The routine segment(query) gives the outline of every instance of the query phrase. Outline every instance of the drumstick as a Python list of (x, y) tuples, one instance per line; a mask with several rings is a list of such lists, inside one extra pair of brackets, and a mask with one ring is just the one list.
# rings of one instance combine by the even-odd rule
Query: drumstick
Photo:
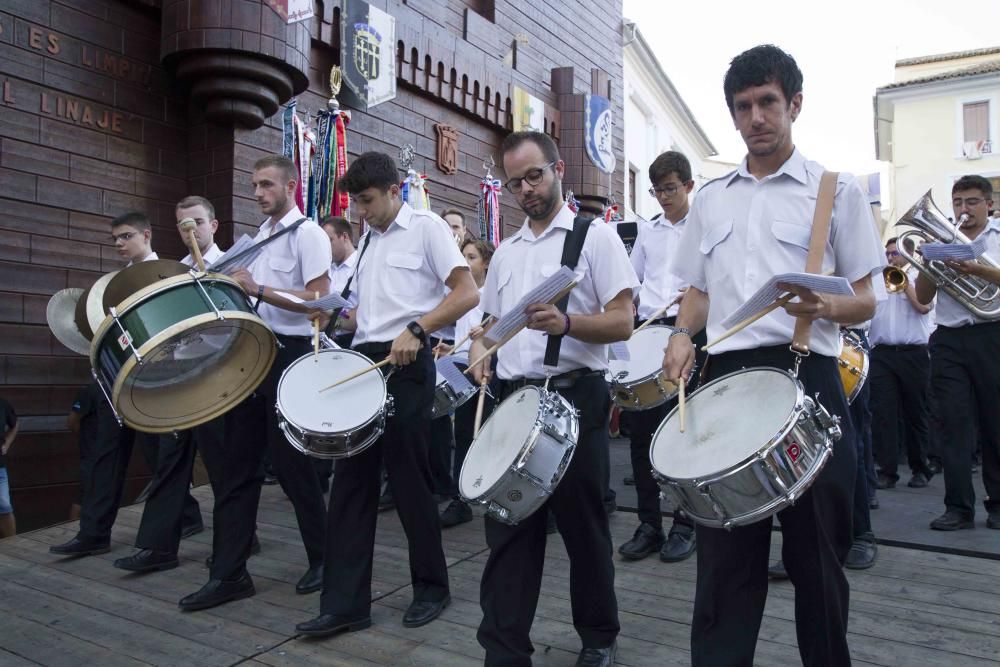
[(484, 377), (481, 382), (477, 404), (474, 425), (474, 440), (478, 435), (481, 424), (484, 408), (484, 401), (486, 393), (487, 381), (485, 377)]
[[(466, 335), (453, 345), (451, 351), (443, 356), (447, 356), (454, 353), (467, 341), (472, 337), (472, 331), (477, 327), (473, 327)], [(486, 325), (494, 319), (492, 315), (489, 315), (479, 326), (481, 327)]]
[[(319, 317), (313, 320), (313, 337), (314, 357), (314, 361), (318, 362), (318, 358), (320, 338), (320, 328)], [(318, 300), (319, 298), (319, 293), (317, 290), (314, 294), (314, 298)]]
[(365, 368), (339, 380), (333, 384), (319, 390), (320, 393), (336, 387), (358, 377), (388, 364), (391, 359), (387, 357), (386, 359), (371, 366)]
[(662, 316), (665, 312), (678, 303), (683, 299), (684, 294), (682, 293), (669, 304), (656, 311), (651, 315), (638, 327), (633, 331), (633, 335), (647, 326), (649, 326), (653, 321)]
[(725, 332), (717, 338), (703, 346), (701, 350), (705, 351), (730, 337), (780, 307), (786, 304), (795, 297), (795, 293), (789, 293), (775, 301), (757, 313), (739, 323)]
[(679, 419), (679, 431), (684, 434), (685, 431), (685, 416), (686, 402), (685, 381), (683, 377), (678, 380), (678, 397)]
[(195, 235), (196, 221), (192, 218), (184, 218), (178, 225), (181, 231), (187, 234), (190, 240), (190, 245), (192, 256), (198, 269), (202, 272), (206, 270), (203, 258)]

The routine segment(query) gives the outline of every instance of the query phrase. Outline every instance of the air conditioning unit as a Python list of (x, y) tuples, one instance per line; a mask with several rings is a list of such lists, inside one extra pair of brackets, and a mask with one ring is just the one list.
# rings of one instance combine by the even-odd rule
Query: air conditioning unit
[(966, 159), (971, 160), (979, 159), (982, 157), (981, 146), (982, 142), (972, 141), (968, 141), (963, 143), (963, 154)]

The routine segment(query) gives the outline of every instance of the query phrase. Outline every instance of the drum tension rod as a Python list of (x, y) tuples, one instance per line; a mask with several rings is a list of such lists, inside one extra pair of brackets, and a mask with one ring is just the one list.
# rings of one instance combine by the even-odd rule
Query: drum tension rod
[(105, 387), (96, 370), (92, 368), (91, 370), (91, 374), (95, 382), (100, 388), (112, 411), (114, 417), (120, 428), (123, 424), (122, 420), (117, 411)]
[(216, 314), (218, 320), (225, 320), (225, 317), (212, 300), (202, 285), (199, 277), (193, 275), (193, 280), (204, 298), (206, 303)]

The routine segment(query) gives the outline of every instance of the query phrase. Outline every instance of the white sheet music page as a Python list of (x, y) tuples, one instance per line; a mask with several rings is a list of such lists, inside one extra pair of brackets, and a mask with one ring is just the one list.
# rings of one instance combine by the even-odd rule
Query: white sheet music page
[(566, 266), (562, 267), (525, 295), (516, 306), (502, 316), (490, 330), (487, 335), (490, 340), (498, 342), (527, 322), (525, 310), (531, 304), (551, 302), (556, 295), (570, 285), (575, 280), (575, 272)]
[(723, 327), (728, 329), (760, 312), (786, 293), (777, 287), (778, 282), (804, 287), (818, 293), (853, 296), (854, 292), (848, 280), (843, 277), (794, 272), (779, 274), (774, 276), (742, 305), (721, 323)]
[(312, 309), (319, 310), (331, 310), (337, 308), (350, 308), (350, 304), (337, 293), (331, 293), (318, 299), (312, 300), (304, 300), (295, 295), (285, 292), (274, 290), (275, 295), (297, 304), (300, 304)]
[[(466, 355), (450, 355), (439, 358), (435, 363), (437, 371), (453, 389), (457, 394), (461, 394), (469, 389), (473, 387), (464, 371), (470, 361)], [(458, 368), (459, 363), (464, 368)]]
[(618, 341), (609, 344), (609, 360), (630, 361), (630, 352), (626, 341)]
[(960, 261), (975, 260), (986, 252), (986, 235), (982, 234), (969, 244), (929, 242), (922, 244), (920, 248), (923, 258), (927, 260), (934, 260), (945, 261), (949, 260)]
[[(255, 244), (249, 235), (243, 234), (236, 242), (233, 246), (208, 267), (210, 269), (216, 266), (220, 266), (231, 258), (244, 251), (250, 248)], [(235, 264), (226, 268), (226, 274), (230, 273), (240, 268), (244, 268), (250, 265), (258, 256), (260, 251), (249, 253), (246, 257), (242, 258)]]

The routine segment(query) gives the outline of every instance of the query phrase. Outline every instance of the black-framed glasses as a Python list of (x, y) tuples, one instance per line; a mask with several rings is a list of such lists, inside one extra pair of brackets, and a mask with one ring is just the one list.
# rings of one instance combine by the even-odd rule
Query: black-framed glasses
[(651, 187), (647, 190), (652, 197), (657, 198), (661, 195), (666, 195), (671, 197), (677, 194), (683, 186), (683, 184), (676, 185), (674, 184), (669, 184), (663, 188)]
[(114, 234), (111, 235), (111, 241), (113, 244), (119, 241), (123, 243), (127, 242), (134, 236), (139, 232), (135, 231), (131, 231), (129, 232), (124, 232), (116, 235)]
[(556, 160), (546, 164), (541, 167), (532, 169), (525, 173), (524, 177), (510, 179), (505, 185), (509, 192), (516, 194), (521, 191), (523, 182), (527, 182), (531, 187), (540, 184), (544, 176), (545, 170), (556, 164)]
[(969, 197), (964, 199), (959, 197), (952, 200), (953, 207), (958, 208), (962, 207), (964, 202), (964, 206), (971, 208), (979, 205), (986, 200), (980, 197)]

